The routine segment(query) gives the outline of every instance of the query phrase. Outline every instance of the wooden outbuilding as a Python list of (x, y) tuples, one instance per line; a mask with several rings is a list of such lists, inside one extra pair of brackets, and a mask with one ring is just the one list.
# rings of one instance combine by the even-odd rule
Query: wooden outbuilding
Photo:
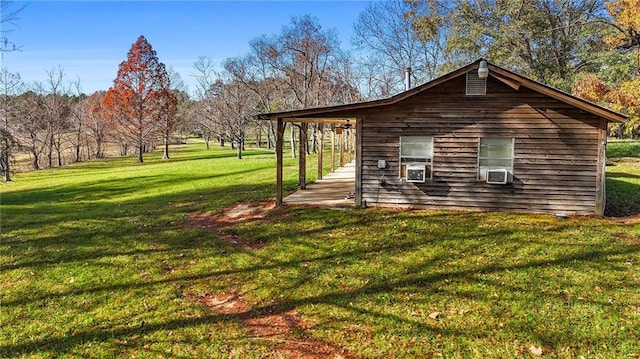
[[(361, 206), (402, 207), (440, 209), (503, 210), (509, 211), (576, 214), (603, 214), (605, 205), (605, 174), (607, 131), (607, 122), (625, 122), (626, 116), (563, 92), (479, 59), (475, 62), (422, 85), (387, 99), (344, 105), (284, 112), (262, 114), (259, 118), (277, 122), (276, 156), (277, 160), (277, 204), (282, 204), (283, 195), (282, 174), (284, 130), (287, 123), (299, 124), (301, 138), (305, 138), (309, 123), (329, 123), (353, 126), (355, 136), (355, 205)], [(300, 185), (304, 188), (306, 160), (301, 150), (300, 157)]]

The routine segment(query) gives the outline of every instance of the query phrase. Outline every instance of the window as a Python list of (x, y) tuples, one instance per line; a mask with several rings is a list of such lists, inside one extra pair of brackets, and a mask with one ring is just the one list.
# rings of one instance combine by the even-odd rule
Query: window
[(427, 179), (432, 179), (433, 137), (427, 136), (404, 136), (400, 138), (400, 177), (409, 182), (423, 182)]
[(478, 159), (478, 179), (482, 181), (487, 180), (487, 170), (506, 170), (512, 177), (513, 170), (514, 148), (514, 138), (480, 138), (479, 142)]
[(487, 78), (480, 78), (477, 73), (477, 71), (471, 71), (466, 74), (466, 95), (486, 95), (486, 83)]

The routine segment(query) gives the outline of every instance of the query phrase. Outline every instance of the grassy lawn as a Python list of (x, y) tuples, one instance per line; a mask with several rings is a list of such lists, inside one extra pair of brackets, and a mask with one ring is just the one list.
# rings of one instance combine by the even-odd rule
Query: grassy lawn
[(610, 140), (607, 146), (607, 156), (610, 158), (620, 158), (625, 157), (632, 158), (636, 158), (640, 157), (640, 141), (636, 140)]
[[(254, 337), (239, 317), (218, 312), (193, 299), (221, 293), (241, 293), (253, 317), (294, 312), (307, 323), (291, 335), (306, 340), (313, 338), (346, 350), (353, 358), (417, 357), (530, 357), (540, 348), (544, 357), (628, 358), (640, 356), (640, 217), (637, 212), (640, 165), (632, 160), (609, 167), (608, 202), (629, 199), (631, 217), (608, 219), (589, 217), (560, 220), (548, 215), (427, 211), (359, 210), (340, 211), (324, 209), (292, 208), (271, 210), (265, 218), (211, 230), (188, 224), (193, 214), (214, 214), (237, 203), (274, 199), (275, 156), (265, 151), (247, 151), (242, 162), (228, 149), (204, 150), (204, 144), (194, 144), (173, 153), (171, 161), (161, 161), (161, 154), (147, 155), (145, 164), (136, 164), (131, 157), (89, 162), (57, 169), (14, 175), (14, 182), (1, 185), (0, 302), (0, 357), (170, 357), (255, 358), (274, 357), (278, 341)], [(294, 189), (297, 175), (294, 160), (287, 159), (285, 188)], [(228, 238), (240, 238), (254, 249), (232, 244)], [(316, 169), (310, 165), (309, 179)]]
[(607, 153), (609, 164), (607, 168), (607, 204), (606, 215), (615, 216), (622, 216), (640, 213), (640, 141), (620, 140), (608, 142)]

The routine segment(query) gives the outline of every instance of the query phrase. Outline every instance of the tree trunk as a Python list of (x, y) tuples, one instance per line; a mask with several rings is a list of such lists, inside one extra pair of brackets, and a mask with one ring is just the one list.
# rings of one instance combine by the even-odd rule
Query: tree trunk
[(10, 172), (10, 154), (7, 146), (7, 148), (6, 149), (2, 151), (2, 160), (1, 158), (2, 164), (2, 170), (4, 171), (3, 175), (4, 179), (5, 182), (9, 182), (11, 181)]
[(243, 147), (242, 143), (241, 143), (236, 146), (237, 154), (237, 159), (242, 159), (242, 155)]
[[(314, 154), (317, 153), (317, 137), (314, 135), (312, 135), (311, 138), (311, 149), (307, 144), (307, 154), (314, 153)], [(315, 123), (311, 125), (311, 133), (314, 134), (317, 132), (318, 128), (318, 124), (315, 124)]]
[(53, 140), (51, 137), (49, 141), (48, 140), (47, 157), (47, 163), (48, 167), (46, 168), (52, 168), (53, 166)]
[(169, 158), (169, 134), (165, 134), (163, 137), (164, 146), (163, 155), (163, 160), (168, 160)]
[(276, 134), (276, 130), (274, 126), (274, 121), (269, 121), (269, 123), (267, 135), (268, 147), (269, 149), (274, 148), (275, 148)]
[(34, 170), (40, 170), (40, 168), (38, 154), (35, 149), (33, 150), (32, 151), (33, 159), (32, 166)]
[(292, 158), (296, 158), (296, 146), (295, 131), (294, 127), (296, 127), (292, 125), (291, 128), (291, 135), (290, 139), (291, 147), (291, 156)]
[(58, 167), (62, 167), (62, 158), (61, 151), (58, 147), (56, 150), (57, 158), (57, 165)]
[(301, 148), (300, 149), (300, 153), (304, 152), (305, 154), (310, 155), (310, 151), (308, 143), (309, 139), (308, 138), (308, 123), (304, 122), (306, 123), (301, 123), (300, 128), (300, 137), (299, 139)]
[(209, 150), (210, 148), (210, 144), (211, 136), (209, 135), (203, 135), (205, 141), (206, 149)]
[(87, 157), (87, 160), (90, 160), (91, 158), (91, 150), (89, 140), (90, 139), (86, 138)]
[(101, 140), (96, 140), (96, 150), (95, 152), (96, 158), (103, 158), (104, 156), (104, 154), (102, 142)]
[(75, 157), (74, 162), (81, 162), (81, 148), (80, 143), (78, 140), (78, 144), (74, 146), (75, 152)]
[(3, 175), (5, 183), (11, 181), (10, 172), (10, 160), (11, 142), (12, 142), (9, 138), (7, 133), (3, 133), (3, 146), (1, 156), (2, 165), (0, 167), (4, 171)]
[(138, 149), (138, 155), (137, 162), (139, 163), (143, 163), (143, 156), (144, 146), (143, 144), (139, 144)]

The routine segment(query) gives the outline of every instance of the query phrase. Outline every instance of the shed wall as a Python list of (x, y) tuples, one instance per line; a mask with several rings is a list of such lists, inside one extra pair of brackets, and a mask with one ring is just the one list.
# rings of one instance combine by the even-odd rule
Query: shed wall
[[(594, 213), (596, 206), (596, 182), (598, 178), (599, 129), (605, 122), (596, 116), (523, 87), (517, 91), (490, 77), (487, 83), (487, 94), (483, 96), (465, 96), (465, 76), (460, 76), (382, 110), (370, 113), (362, 120), (361, 138), (362, 174), (362, 201), (367, 206), (400, 206), (450, 209), (455, 208), (503, 210), (539, 212)], [(480, 137), (499, 137), (514, 138), (514, 162), (513, 183), (505, 185), (492, 185), (478, 181), (477, 169), (478, 143)], [(399, 158), (399, 136), (434, 136), (433, 180), (422, 183), (408, 183), (400, 179)], [(384, 158), (388, 164), (387, 169), (379, 169), (376, 162)]]

